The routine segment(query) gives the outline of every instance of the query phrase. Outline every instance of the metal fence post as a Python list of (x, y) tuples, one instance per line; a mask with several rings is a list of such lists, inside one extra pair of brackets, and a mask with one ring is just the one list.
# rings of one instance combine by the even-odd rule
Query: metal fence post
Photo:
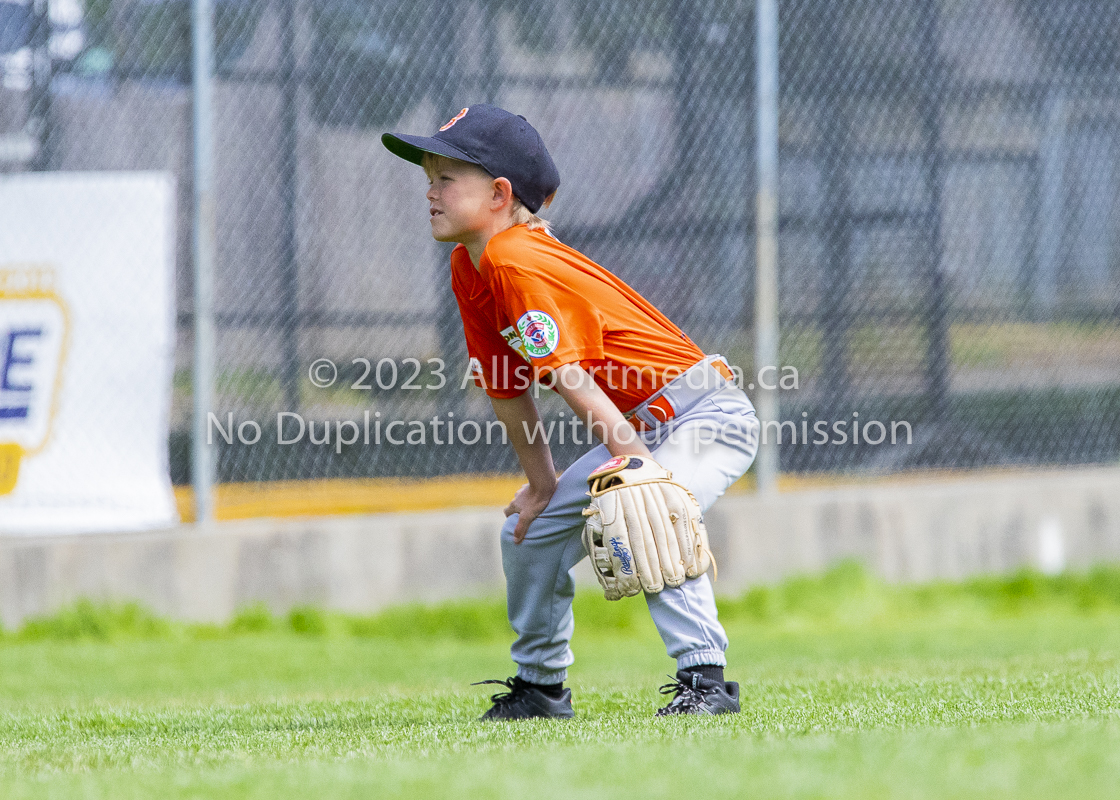
[[(761, 370), (765, 367), (779, 367), (778, 290), (778, 19), (777, 0), (756, 0), (757, 114), (757, 140), (758, 188), (756, 210), (755, 370)], [(765, 442), (765, 436), (760, 436), (756, 465), (757, 487), (762, 493), (775, 491), (779, 465), (778, 442)], [(763, 422), (778, 420), (779, 408), (777, 389), (760, 385), (756, 395), (756, 406), (759, 419)], [(772, 382), (776, 382), (776, 375), (771, 373)]]
[(1040, 207), (1037, 239), (1038, 263), (1032, 289), (1032, 316), (1035, 321), (1052, 321), (1058, 305), (1059, 276), (1066, 247), (1067, 229), (1062, 215), (1065, 195), (1068, 112), (1068, 103), (1065, 87), (1048, 90), (1041, 109), (1042, 135), (1040, 146), (1041, 176)]
[(213, 59), (212, 0), (191, 0), (192, 32), (193, 252), (194, 284), (194, 352), (193, 375), (192, 474), (196, 521), (203, 524), (214, 519), (212, 492), (214, 456), (206, 441), (208, 414), (212, 409), (214, 374), (214, 354), (213, 283), (215, 240), (212, 92), (211, 82)]
[(297, 0), (280, 0), (281, 51), (279, 72), (281, 87), (281, 136), (278, 180), (281, 188), (283, 215), (280, 249), (282, 279), (280, 313), (282, 375), (281, 380), (286, 410), (298, 412), (301, 407), (299, 353), (299, 340), (302, 329), (299, 305), (299, 270), (297, 244), (298, 156), (298, 109), (300, 78), (297, 74), (296, 29), (298, 22)]
[(944, 175), (942, 132), (944, 71), (940, 51), (940, 24), (938, 4), (932, 1), (921, 6), (922, 45), (924, 72), (921, 82), (922, 124), (924, 138), (923, 165), (929, 197), (924, 222), (928, 244), (926, 269), (928, 284), (925, 303), (928, 338), (926, 361), (926, 389), (933, 418), (938, 423), (943, 422), (948, 409), (951, 384), (950, 373), (951, 356), (949, 323), (950, 299), (943, 266), (942, 219), (942, 186)]
[(850, 287), (852, 283), (852, 238), (853, 231), (852, 208), (849, 202), (850, 126), (847, 104), (838, 109), (834, 104), (825, 105), (820, 103), (820, 122), (825, 160), (825, 207), (831, 216), (825, 237), (827, 258), (824, 279), (825, 289), (821, 304), (820, 325), (822, 354), (821, 375), (826, 394), (824, 407), (835, 419), (849, 410), (843, 407), (850, 397), (849, 341), (852, 316)]
[(53, 62), (50, 50), (50, 29), (49, 6), (47, 0), (34, 0), (31, 7), (33, 21), (30, 41), (32, 57), (31, 70), (31, 85), (30, 132), (36, 143), (35, 154), (29, 166), (36, 171), (44, 171), (52, 169), (52, 123), (51, 102), (52, 98)]

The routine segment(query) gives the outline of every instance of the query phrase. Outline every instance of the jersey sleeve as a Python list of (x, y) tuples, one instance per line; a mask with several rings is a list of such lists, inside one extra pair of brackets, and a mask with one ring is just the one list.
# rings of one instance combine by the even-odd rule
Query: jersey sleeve
[(509, 399), (523, 394), (531, 385), (531, 369), (525, 359), (515, 351), (494, 325), (493, 297), (473, 296), (453, 272), (452, 285), (463, 323), (468, 355), (472, 359), (471, 372), (475, 384), (486, 391), (488, 396)]
[(491, 284), (498, 308), (511, 321), (519, 341), (519, 349), (536, 369), (545, 374), (565, 364), (575, 362), (600, 362), (604, 361), (603, 316), (593, 302), (545, 273), (527, 270), (516, 266), (504, 265), (493, 269)]

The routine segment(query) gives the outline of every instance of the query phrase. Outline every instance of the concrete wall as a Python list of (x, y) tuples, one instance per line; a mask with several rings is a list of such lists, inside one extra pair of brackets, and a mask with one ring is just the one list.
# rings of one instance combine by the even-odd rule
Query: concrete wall
[(707, 514), (713, 549), (720, 558), (720, 592), (738, 592), (755, 583), (774, 581), (791, 574), (819, 572), (840, 559), (854, 558), (885, 579), (894, 582), (918, 582), (941, 578), (958, 579), (972, 574), (1005, 572), (1028, 566), (1051, 572), (1083, 569), (1099, 561), (1120, 561), (1120, 468), (1109, 467), (922, 482), (782, 494), (767, 499), (751, 496), (726, 498)]
[[(43, 537), (0, 537), (0, 620), (9, 629), (28, 616), (46, 613), (81, 597), (140, 600), (161, 614), (188, 619), (223, 621), (244, 604), (262, 600), (276, 611), (307, 603), (364, 613), (398, 602), (440, 600), (503, 591), (497, 533), (503, 517), (498, 509), (460, 509), (423, 513), (284, 520), (252, 520), (134, 534)], [(1120, 468), (1110, 467), (783, 493), (767, 498), (747, 494), (724, 498), (706, 515), (719, 566), (718, 593), (729, 594), (792, 574), (817, 572), (843, 558), (855, 558), (890, 581), (920, 581), (1010, 570), (1023, 566), (1079, 569), (1099, 561), (1120, 561)], [(577, 569), (583, 583), (594, 582), (585, 560)]]

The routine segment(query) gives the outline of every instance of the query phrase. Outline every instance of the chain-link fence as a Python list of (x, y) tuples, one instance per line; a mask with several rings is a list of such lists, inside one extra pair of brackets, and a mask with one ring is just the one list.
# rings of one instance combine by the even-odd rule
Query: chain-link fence
[(993, 0), (986, 2), (791, 2), (784, 4), (783, 37), (784, 326), (789, 359), (805, 363), (807, 393), (787, 410), (837, 418), (851, 413), (916, 421), (914, 446), (905, 448), (801, 448), (787, 451), (790, 467), (811, 468), (856, 464), (886, 468), (1013, 463), (1060, 463), (1114, 459), (1120, 439), (1117, 317), (1120, 298), (1120, 142), (1115, 134), (1120, 104), (1120, 7), (1107, 1)]
[[(647, 296), (709, 352), (723, 352), (754, 384), (761, 365), (752, 364), (755, 164), (754, 0), (385, 0), (215, 0), (217, 418), (260, 422), (260, 442), (220, 446), (219, 480), (248, 481), (331, 476), (413, 476), (517, 469), (511, 448), (447, 441), (446, 423), (490, 418), (482, 391), (461, 386), (467, 366), (460, 323), (447, 276), (448, 250), (429, 236), (423, 173), (383, 150), (378, 137), (387, 130), (429, 134), (466, 104), (489, 100), (524, 115), (540, 130), (560, 169), (563, 185), (548, 214), (560, 239), (589, 254)], [(781, 385), (783, 471), (1101, 462), (1120, 455), (1120, 5), (1112, 0), (783, 0), (780, 4), (780, 369), (762, 376)], [(190, 10), (187, 0), (0, 0), (0, 152), (5, 170), (169, 170), (178, 177), (180, 217), (177, 255), (179, 324), (171, 471), (176, 482), (188, 481), (192, 340)], [(418, 422), (425, 435), (402, 445), (313, 443), (346, 419), (382, 432), (391, 420)], [(297, 444), (277, 444), (277, 414), (284, 410), (316, 425)], [(340, 368), (333, 385), (318, 389), (308, 368), (325, 357)], [(561, 466), (584, 448), (555, 441)], [(565, 408), (552, 397), (543, 403), (554, 420)]]

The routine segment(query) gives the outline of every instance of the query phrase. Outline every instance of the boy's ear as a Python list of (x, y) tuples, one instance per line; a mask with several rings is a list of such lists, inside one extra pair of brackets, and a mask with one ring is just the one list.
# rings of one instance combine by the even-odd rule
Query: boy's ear
[(512, 186), (509, 180), (503, 177), (494, 179), (493, 184), (492, 206), (496, 209), (513, 200)]

